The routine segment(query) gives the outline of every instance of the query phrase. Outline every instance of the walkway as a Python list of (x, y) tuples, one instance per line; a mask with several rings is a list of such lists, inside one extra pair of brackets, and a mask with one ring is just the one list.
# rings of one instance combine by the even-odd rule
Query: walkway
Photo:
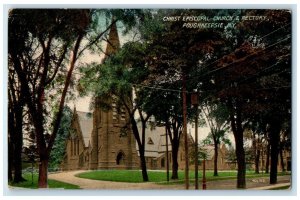
[[(83, 189), (94, 189), (127, 190), (162, 190), (160, 189), (169, 190), (173, 190), (175, 189), (180, 190), (184, 190), (184, 184), (180, 185), (181, 184), (167, 185), (162, 185), (149, 182), (143, 183), (127, 183), (121, 182), (103, 181), (95, 180), (80, 178), (74, 176), (79, 173), (86, 172), (82, 170), (83, 171), (72, 171), (62, 172), (51, 174), (49, 174), (49, 179), (52, 179), (76, 185)], [(266, 189), (270, 189), (275, 187), (286, 186), (290, 181), (290, 174), (285, 176), (278, 176), (278, 184), (274, 185), (271, 185), (268, 183), (269, 179), (268, 177), (258, 178), (248, 178), (246, 184), (248, 189), (256, 190)], [(236, 180), (221, 180), (217, 181), (213, 181), (207, 182), (207, 190), (232, 190), (236, 189)], [(190, 189), (194, 189), (194, 185), (190, 185)], [(200, 183), (199, 186), (200, 190), (202, 187), (202, 183)]]
[(135, 190), (146, 189), (156, 189), (154, 190), (161, 189), (180, 189), (179, 187), (175, 188), (171, 186), (167, 185), (160, 185), (153, 183), (149, 182), (143, 183), (126, 183), (122, 182), (104, 181), (95, 180), (80, 178), (76, 177), (75, 175), (79, 173), (86, 172), (84, 171), (66, 171), (68, 172), (63, 172), (51, 174), (49, 174), (49, 179), (52, 179), (72, 184), (77, 185), (81, 188), (84, 189), (109, 189), (114, 190), (112, 189), (120, 190), (137, 189)]

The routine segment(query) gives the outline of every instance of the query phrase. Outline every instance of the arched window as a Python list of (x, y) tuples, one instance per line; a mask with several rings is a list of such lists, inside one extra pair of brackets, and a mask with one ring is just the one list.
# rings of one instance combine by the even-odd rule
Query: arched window
[(70, 144), (71, 142), (71, 156), (73, 156), (73, 140), (71, 138), (70, 142), (71, 140)]
[(125, 154), (121, 151), (117, 154), (116, 163), (117, 165), (121, 165), (124, 164), (125, 156)]
[(72, 140), (73, 144), (73, 155), (76, 155), (76, 146), (75, 139)]
[(77, 139), (77, 155), (79, 155), (79, 139)]

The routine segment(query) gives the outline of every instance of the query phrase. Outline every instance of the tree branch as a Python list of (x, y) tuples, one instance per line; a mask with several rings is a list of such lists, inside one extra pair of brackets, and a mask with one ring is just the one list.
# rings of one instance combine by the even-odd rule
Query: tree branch
[(119, 20), (113, 20), (111, 24), (101, 33), (93, 40), (89, 42), (90, 43), (86, 45), (83, 49), (79, 51), (77, 58), (79, 58), (86, 49), (87, 49), (96, 43), (107, 31), (111, 28), (113, 24), (117, 22)]
[(68, 46), (66, 42), (64, 46), (63, 45), (63, 50), (62, 54), (59, 59), (55, 67), (55, 69), (51, 77), (47, 80), (46, 79), (45, 85), (47, 85), (51, 83), (56, 76), (57, 73), (59, 68), (60, 68), (66, 54), (68, 48), (67, 48)]
[(66, 77), (65, 84), (60, 101), (59, 108), (58, 112), (55, 119), (54, 126), (48, 145), (47, 150), (47, 154), (49, 155), (55, 140), (59, 127), (63, 112), (64, 105), (65, 99), (71, 80), (73, 70), (74, 70), (80, 44), (84, 35), (84, 32), (80, 32), (78, 36), (76, 41), (72, 52), (70, 57), (71, 57), (69, 66), (69, 70)]

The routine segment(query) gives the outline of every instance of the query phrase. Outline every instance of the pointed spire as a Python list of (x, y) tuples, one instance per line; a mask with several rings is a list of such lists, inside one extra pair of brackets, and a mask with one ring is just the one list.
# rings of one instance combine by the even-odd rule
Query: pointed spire
[(74, 121), (77, 116), (78, 118), (77, 108), (76, 110), (76, 105), (74, 104), (73, 113), (72, 117), (73, 115), (73, 119)]
[(74, 104), (73, 113), (76, 113), (76, 104)]
[[(104, 60), (111, 55), (117, 52), (117, 51), (120, 47), (120, 43), (117, 29), (116, 23), (113, 23), (110, 30), (109, 35), (109, 36), (106, 48)], [(112, 21), (114, 21), (114, 17), (113, 16)]]

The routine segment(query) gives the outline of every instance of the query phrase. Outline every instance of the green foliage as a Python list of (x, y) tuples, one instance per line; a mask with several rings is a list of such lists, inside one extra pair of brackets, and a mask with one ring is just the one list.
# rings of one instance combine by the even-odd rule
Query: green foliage
[(49, 168), (59, 168), (59, 166), (63, 160), (65, 154), (66, 148), (66, 141), (70, 130), (72, 117), (73, 114), (71, 109), (67, 106), (65, 106), (63, 113), (62, 119), (61, 120), (60, 127), (58, 131), (57, 136), (54, 143), (53, 148), (50, 155), (49, 164)]
[[(199, 145), (198, 149), (198, 153), (197, 158), (199, 164), (200, 164), (204, 161), (202, 160), (206, 160), (208, 157), (208, 153), (206, 149), (202, 146)], [(195, 153), (195, 148), (191, 148), (189, 151), (190, 163), (191, 164), (195, 163), (196, 156)]]
[[(220, 144), (223, 143), (231, 147), (231, 142), (228, 136), (229, 129), (228, 122), (229, 115), (228, 110), (226, 106), (213, 100), (209, 101), (205, 100), (202, 107), (202, 111), (206, 118), (207, 123), (210, 129), (210, 131), (207, 137), (202, 141), (204, 145), (213, 144), (215, 148), (220, 148)], [(215, 166), (215, 169), (217, 169), (217, 166)]]
[[(254, 162), (254, 158), (255, 160), (253, 153), (253, 149), (249, 147), (245, 147), (245, 159), (247, 166), (248, 164), (249, 169), (251, 169), (251, 166)], [(237, 161), (235, 150), (234, 148), (230, 147), (226, 155), (226, 159), (230, 162), (232, 163), (236, 163)]]
[[(128, 17), (131, 22), (138, 18), (142, 23), (135, 23), (141, 37), (141, 41), (126, 43), (119, 52), (109, 58), (101, 65), (95, 63), (80, 71), (86, 75), (80, 81), (80, 87), (83, 95), (91, 91), (95, 97), (115, 94), (121, 100), (127, 97), (134, 88), (135, 97), (130, 104), (137, 106), (144, 112), (155, 117), (157, 124), (168, 122), (175, 124), (180, 129), (182, 122), (182, 103), (181, 92), (183, 75), (187, 76), (187, 91), (190, 92), (196, 89), (201, 92), (200, 105), (206, 104), (208, 110), (206, 118), (210, 119), (215, 126), (211, 126), (211, 134), (206, 140), (212, 139), (218, 145), (222, 141), (229, 144), (229, 139), (225, 136), (229, 129), (229, 123), (236, 138), (240, 153), (243, 149), (244, 130), (249, 127), (258, 132), (264, 132), (267, 124), (275, 118), (282, 123), (287, 123), (291, 118), (291, 69), (290, 12), (283, 10), (243, 10), (239, 9), (233, 10), (195, 10), (191, 9), (181, 10), (150, 10), (140, 18)], [(227, 26), (223, 29), (184, 29), (181, 22), (163, 22), (162, 16), (197, 16), (204, 15), (212, 17), (217, 15), (224, 16), (266, 15), (269, 20), (255, 21), (237, 20), (235, 28)], [(188, 116), (190, 122), (195, 116), (188, 100)], [(245, 163), (244, 155), (240, 155), (238, 163)], [(118, 16), (119, 12), (132, 13), (137, 11), (115, 11), (114, 15)], [(246, 160), (252, 159), (246, 155)]]
[(213, 137), (216, 137), (216, 141), (219, 146), (222, 142), (227, 145), (230, 146), (232, 145), (230, 139), (226, 136), (229, 136), (225, 133), (229, 130), (228, 129), (226, 130), (222, 130), (216, 131), (214, 132), (215, 136), (213, 136), (212, 132), (209, 132), (209, 133), (206, 138), (201, 141), (205, 144), (214, 144), (214, 140)]
[[(148, 71), (145, 65), (144, 59), (145, 55), (145, 48), (143, 44), (138, 42), (129, 42), (124, 45), (114, 56), (110, 56), (103, 64), (99, 65), (95, 63), (84, 68), (81, 68), (81, 73), (85, 74), (83, 78), (80, 81), (80, 87), (85, 89), (81, 89), (81, 94), (84, 95), (88, 93), (92, 93), (95, 97), (100, 96), (109, 96), (111, 93), (117, 96), (119, 100), (128, 98), (131, 94), (133, 87), (139, 87), (135, 85), (145, 80), (148, 74)], [(139, 91), (137, 91), (137, 95), (140, 95)]]
[(236, 163), (237, 162), (236, 157), (235, 149), (232, 147), (231, 146), (228, 150), (227, 154), (226, 155), (226, 160), (227, 160), (232, 163)]
[[(29, 116), (26, 121), (34, 126), (33, 131), (37, 143), (40, 159), (47, 159), (51, 150), (56, 134), (58, 125), (60, 121), (60, 117), (52, 116), (62, 111), (66, 93), (62, 94), (63, 87), (68, 88), (70, 80), (66, 76), (67, 67), (66, 62), (68, 61), (67, 56), (70, 51), (75, 40), (79, 41), (79, 45), (89, 26), (90, 20), (90, 10), (80, 9), (11, 9), (9, 13), (8, 26), (9, 30), (8, 43), (9, 62), (13, 73), (18, 74), (15, 81), (22, 85), (20, 92), (24, 97)], [(74, 55), (74, 59), (79, 55)], [(51, 127), (55, 123), (55, 128)], [(70, 70), (74, 68), (70, 67)]]

